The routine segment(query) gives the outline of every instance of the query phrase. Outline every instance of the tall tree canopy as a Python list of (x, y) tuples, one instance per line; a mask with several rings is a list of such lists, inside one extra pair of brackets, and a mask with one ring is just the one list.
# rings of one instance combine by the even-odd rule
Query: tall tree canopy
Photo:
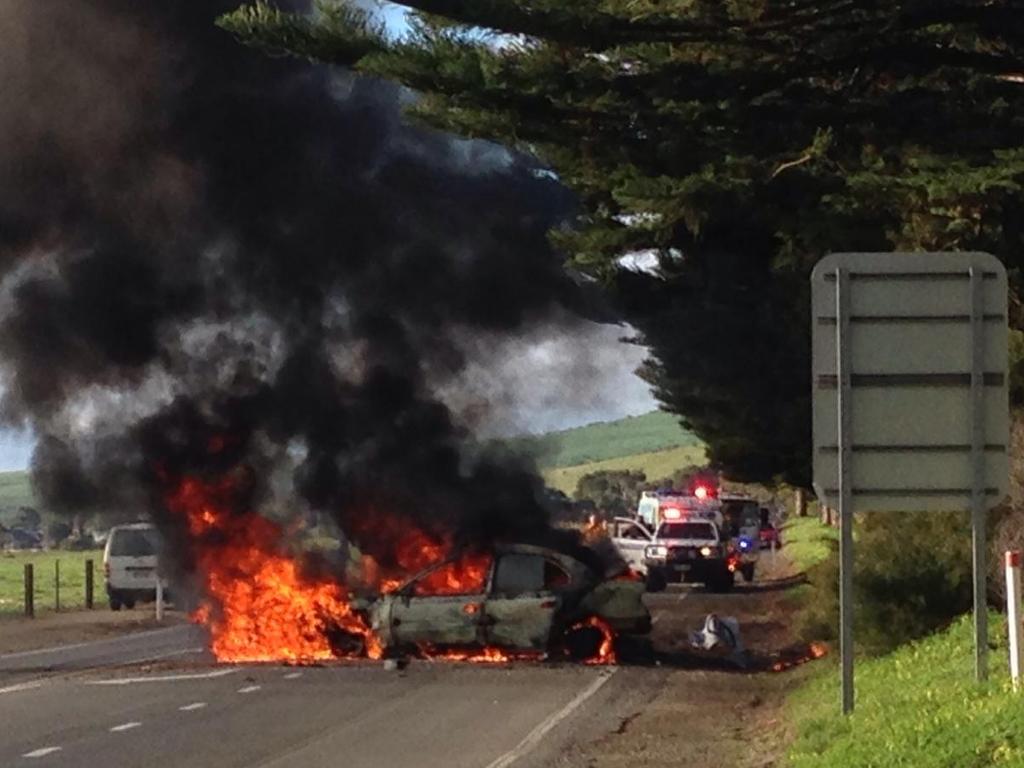
[[(808, 482), (810, 459), (808, 272), (820, 257), (832, 250), (988, 250), (1011, 266), (1016, 294), (1024, 235), (1024, 0), (403, 0), (412, 24), (409, 35), (392, 39), (352, 2), (322, 0), (310, 14), (288, 13), (259, 1), (222, 19), (221, 24), (248, 44), (340, 65), (403, 83), (423, 94), (411, 111), (433, 126), (537, 154), (581, 199), (578, 227), (553, 234), (575, 267), (603, 280), (652, 352), (644, 370), (661, 402), (708, 443), (711, 459), (736, 479)], [(656, 267), (639, 270), (630, 253), (656, 257)]]

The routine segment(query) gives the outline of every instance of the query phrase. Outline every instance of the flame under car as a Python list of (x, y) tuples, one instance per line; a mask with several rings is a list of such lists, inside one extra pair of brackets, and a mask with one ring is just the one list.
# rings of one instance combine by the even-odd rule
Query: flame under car
[(603, 662), (613, 662), (616, 638), (650, 633), (651, 616), (642, 600), (643, 582), (609, 577), (568, 554), (542, 547), (518, 544), (498, 546), (488, 552), (469, 554), (443, 561), (417, 574), (395, 590), (357, 608), (364, 613), (386, 656), (412, 652), (433, 656), (444, 654), (472, 660), (493, 661), (524, 657), (550, 657)]

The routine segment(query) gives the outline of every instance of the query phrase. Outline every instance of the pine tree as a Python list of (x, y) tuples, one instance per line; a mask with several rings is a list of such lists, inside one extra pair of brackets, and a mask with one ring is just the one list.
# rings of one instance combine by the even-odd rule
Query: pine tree
[[(573, 231), (552, 234), (576, 268), (603, 280), (652, 353), (643, 371), (662, 403), (708, 443), (712, 460), (737, 479), (808, 482), (810, 458), (809, 270), (822, 255), (837, 250), (988, 250), (1010, 266), (1017, 294), (1024, 232), (1024, 0), (401, 0), (411, 12), (412, 32), (393, 40), (355, 5), (321, 1), (311, 15), (288, 14), (258, 1), (220, 21), (247, 44), (343, 66), (403, 83), (422, 94), (411, 111), (428, 124), (466, 136), (489, 139), (538, 156), (579, 196), (583, 211)], [(656, 269), (637, 269), (621, 258), (630, 252), (656, 256)]]

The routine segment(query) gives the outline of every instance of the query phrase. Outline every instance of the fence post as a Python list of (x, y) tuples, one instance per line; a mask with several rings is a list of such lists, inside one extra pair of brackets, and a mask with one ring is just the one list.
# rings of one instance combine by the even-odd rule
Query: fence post
[(94, 608), (94, 571), (92, 558), (85, 561), (85, 606), (88, 611)]
[(1024, 648), (1021, 643), (1022, 618), (1021, 613), (1021, 551), (1006, 551), (1005, 556), (1005, 570), (1007, 594), (1007, 618), (1009, 641), (1009, 651), (1010, 671), (1014, 690), (1019, 690), (1021, 673), (1024, 665)]
[(34, 618), (34, 573), (33, 564), (27, 562), (24, 566), (24, 603), (25, 615), (30, 618)]
[(55, 612), (60, 612), (60, 563), (59, 559), (55, 559)]

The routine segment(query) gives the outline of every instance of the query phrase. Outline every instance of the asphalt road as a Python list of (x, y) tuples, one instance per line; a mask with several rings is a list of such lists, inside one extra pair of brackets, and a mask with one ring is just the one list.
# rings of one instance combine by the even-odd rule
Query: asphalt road
[(202, 654), (206, 645), (203, 631), (195, 625), (187, 624), (135, 633), (88, 642), (0, 655), (0, 689), (27, 675), (78, 671)]
[[(204, 656), (201, 633), (194, 627), (180, 626), (63, 648), (0, 656), (0, 719), (5, 737), (0, 741), (0, 766), (36, 765), (61, 766), (231, 768), (335, 767), (524, 768), (547, 765), (568, 749), (614, 730), (643, 707), (664, 681), (665, 671), (656, 667), (612, 668), (528, 663), (504, 666), (418, 662), (401, 671), (386, 670), (378, 663), (298, 667), (277, 666), (218, 666)], [(687, 593), (651, 595), (656, 632), (668, 630)]]

